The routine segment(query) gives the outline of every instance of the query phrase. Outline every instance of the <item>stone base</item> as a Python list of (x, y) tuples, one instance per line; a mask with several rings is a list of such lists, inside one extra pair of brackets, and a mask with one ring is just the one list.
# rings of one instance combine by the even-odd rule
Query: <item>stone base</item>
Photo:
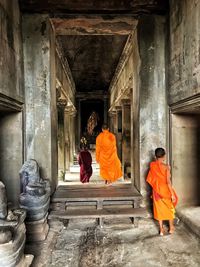
[(180, 219), (190, 230), (192, 232), (198, 236), (200, 239), (200, 215), (199, 217), (200, 211), (200, 207), (198, 206), (188, 206), (190, 207), (185, 207), (179, 208), (176, 210), (177, 214)]
[(20, 261), (16, 266), (17, 267), (27, 267), (31, 266), (31, 264), (33, 260), (34, 256), (29, 254), (27, 255), (23, 255), (22, 259)]
[(45, 218), (38, 221), (29, 222), (25, 222), (26, 226), (26, 228), (27, 242), (31, 242), (44, 241), (46, 238), (49, 230), (49, 226), (47, 222), (47, 215)]

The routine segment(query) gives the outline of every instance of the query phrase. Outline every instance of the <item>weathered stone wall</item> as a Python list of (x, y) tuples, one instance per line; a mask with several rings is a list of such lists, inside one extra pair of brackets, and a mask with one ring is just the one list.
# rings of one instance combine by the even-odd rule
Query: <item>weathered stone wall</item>
[(74, 105), (75, 101), (75, 85), (73, 80), (70, 79), (72, 79), (70, 75), (67, 71), (68, 71), (65, 67), (64, 63), (61, 59), (58, 53), (56, 53), (56, 77), (59, 81), (61, 83), (62, 87), (64, 90), (66, 94)]
[(59, 54), (59, 50), (57, 50), (56, 57), (56, 77), (57, 81), (60, 85), (61, 89), (61, 98), (65, 98), (67, 105), (61, 109), (58, 110), (58, 166), (59, 178), (63, 178), (63, 172), (69, 169), (70, 163), (73, 162), (73, 142), (75, 139), (74, 132), (72, 127), (75, 122), (75, 117), (72, 118), (72, 110), (76, 108), (74, 107), (75, 101), (75, 85), (67, 62), (63, 61), (62, 55)]
[(0, 180), (4, 182), (7, 192), (8, 201), (12, 202), (13, 206), (18, 206), (18, 197), (20, 189), (20, 182), (18, 173), (23, 162), (23, 115), (21, 111), (23, 107), (24, 99), (23, 67), (23, 63), (21, 29), (21, 17), (18, 4), (18, 1), (6, 0), (0, 0)]
[(200, 93), (200, 1), (192, 0), (187, 0), (181, 1), (171, 0), (170, 3), (170, 41), (169, 45), (170, 49), (169, 68), (169, 104), (172, 104), (190, 97)]
[(118, 65), (119, 70), (118, 73), (114, 74), (117, 75), (115, 80), (114, 79), (113, 83), (110, 88), (110, 106), (112, 106), (115, 100), (116, 101), (120, 96), (120, 95), (128, 89), (130, 85), (130, 80), (133, 74), (133, 62), (132, 47), (131, 45), (129, 49), (128, 49), (129, 54), (128, 56), (124, 58), (124, 61), (120, 67), (120, 69)]
[(23, 162), (23, 145), (22, 122), (22, 112), (17, 113), (13, 113), (15, 112), (6, 114), (0, 113), (0, 180), (5, 184), (7, 193), (8, 201), (12, 203), (14, 207), (18, 206), (18, 199), (20, 191), (20, 186), (19, 171)]
[(167, 144), (167, 123), (166, 88), (165, 65), (166, 64), (165, 57), (165, 49), (166, 27), (165, 18), (160, 16), (145, 16), (140, 19), (138, 26), (138, 33), (139, 53), (141, 62), (140, 71), (140, 78), (139, 91), (140, 95), (139, 118), (139, 140), (140, 146), (139, 150), (140, 178), (140, 186), (139, 186), (141, 193), (145, 196), (147, 188), (146, 177), (149, 166), (149, 162), (153, 159), (155, 147), (162, 147), (166, 148)]
[(140, 79), (139, 75), (140, 71), (140, 67), (141, 63), (140, 58), (138, 46), (138, 41), (137, 30), (134, 34), (133, 43), (133, 51), (132, 55), (133, 59), (133, 72), (132, 85), (131, 106), (131, 174), (132, 182), (136, 187), (139, 191), (140, 189), (140, 157), (139, 159), (140, 152), (140, 148), (139, 127), (139, 123), (140, 101)]
[(2, 94), (17, 100), (23, 102), (24, 93), (23, 84), (22, 61), (22, 51), (21, 28), (21, 20), (19, 8), (18, 1), (6, 0), (0, 0), (0, 37), (1, 35), (0, 42), (0, 94)]
[(26, 159), (36, 159), (41, 169), (41, 175), (43, 178), (47, 178), (51, 180), (52, 190), (55, 188), (57, 179), (57, 118), (56, 95), (56, 86), (55, 82), (56, 78), (55, 71), (55, 41), (49, 20), (48, 15), (24, 15), (22, 23), (23, 27), (24, 59), (25, 90), (26, 108), (26, 120), (25, 124), (26, 140)]

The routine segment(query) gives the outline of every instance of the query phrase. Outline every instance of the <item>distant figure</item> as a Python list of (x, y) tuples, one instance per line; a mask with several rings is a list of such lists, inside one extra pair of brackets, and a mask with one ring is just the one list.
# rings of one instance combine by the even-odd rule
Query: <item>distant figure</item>
[(94, 131), (94, 129), (98, 124), (99, 118), (98, 114), (94, 111), (93, 111), (88, 119), (87, 124), (87, 130), (88, 134), (92, 136)]
[(117, 180), (117, 179), (122, 177), (121, 163), (119, 159), (117, 154), (116, 141), (115, 135), (110, 132), (108, 127), (105, 123), (102, 127), (102, 133), (99, 134), (96, 139), (96, 160), (100, 165), (100, 176), (104, 179), (106, 184), (111, 184)]
[(80, 166), (80, 181), (83, 183), (89, 183), (89, 181), (93, 171), (92, 168), (92, 158), (90, 153), (87, 149), (87, 145), (82, 144), (81, 147), (81, 151), (79, 153), (78, 158), (78, 162)]
[(163, 224), (163, 220), (169, 220), (169, 228), (170, 226), (169, 232), (171, 235), (174, 231), (174, 226), (173, 222), (175, 211), (175, 207), (177, 203), (178, 199), (176, 194), (171, 184), (170, 177), (170, 166), (165, 164), (165, 150), (162, 148), (156, 148), (155, 153), (156, 160), (150, 163), (150, 169), (147, 177), (147, 181), (151, 186), (153, 190), (153, 205), (154, 219), (158, 220), (160, 229), (160, 235), (162, 236), (164, 235)]

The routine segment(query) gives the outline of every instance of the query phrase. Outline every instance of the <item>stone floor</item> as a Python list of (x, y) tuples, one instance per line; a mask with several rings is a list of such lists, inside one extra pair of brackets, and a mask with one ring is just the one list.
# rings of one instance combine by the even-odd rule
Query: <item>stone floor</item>
[(45, 266), (50, 267), (125, 267), (157, 267), (159, 266), (166, 267), (170, 266), (175, 267), (200, 267), (200, 240), (190, 232), (180, 223), (176, 228), (176, 232), (172, 235), (167, 234), (163, 237), (159, 237), (157, 227), (151, 219), (140, 220), (139, 227), (135, 229), (128, 219), (118, 220), (114, 221), (106, 221), (103, 228), (98, 227), (95, 220), (70, 220), (68, 225), (66, 220), (62, 222), (56, 221), (51, 221), (51, 228), (48, 238), (44, 244), (39, 248), (41, 255), (36, 257), (32, 267), (39, 267)]

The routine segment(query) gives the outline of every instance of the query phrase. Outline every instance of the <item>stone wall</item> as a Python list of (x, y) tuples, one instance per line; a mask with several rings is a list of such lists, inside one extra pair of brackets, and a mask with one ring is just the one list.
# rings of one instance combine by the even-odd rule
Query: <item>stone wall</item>
[(14, 206), (18, 206), (18, 197), (20, 190), (19, 171), (23, 162), (23, 112), (22, 114), (24, 99), (23, 65), (21, 29), (21, 17), (18, 4), (18, 1), (6, 0), (0, 0), (0, 180), (3, 181), (6, 187), (8, 200)]
[(181, 1), (172, 0), (170, 3), (170, 41), (169, 45), (170, 49), (169, 68), (169, 105), (185, 99), (196, 95), (200, 93), (200, 2), (195, 0), (187, 0)]
[(70, 100), (74, 105), (75, 101), (75, 85), (73, 79), (70, 74), (71, 74), (70, 70), (68, 69), (66, 69), (66, 67), (64, 63), (61, 58), (61, 54), (60, 56), (58, 52), (56, 54), (56, 77), (59, 81), (66, 94)]
[(0, 32), (1, 36), (0, 41), (0, 93), (8, 97), (12, 98), (21, 102), (23, 102), (24, 94), (23, 82), (22, 61), (22, 51), (21, 28), (21, 18), (18, 3), (18, 1), (6, 0), (0, 0)]

